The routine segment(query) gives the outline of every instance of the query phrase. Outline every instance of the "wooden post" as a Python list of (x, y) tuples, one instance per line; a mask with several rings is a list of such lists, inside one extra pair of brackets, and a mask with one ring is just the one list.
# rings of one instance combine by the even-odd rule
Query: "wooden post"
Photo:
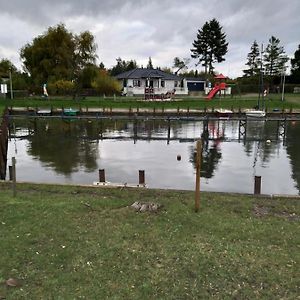
[(170, 119), (168, 119), (168, 131), (167, 140), (167, 144), (171, 143), (170, 142)]
[(202, 144), (201, 140), (198, 140), (196, 146), (196, 176), (195, 195), (195, 212), (197, 212), (199, 211), (200, 203), (200, 179), (201, 161), (202, 148)]
[(105, 169), (99, 169), (99, 182), (100, 182), (104, 183), (105, 181)]
[(145, 185), (145, 171), (143, 170), (139, 170), (139, 185)]
[(12, 166), (9, 166), (9, 181), (12, 181), (13, 179), (13, 175)]
[(261, 176), (255, 176), (254, 187), (254, 194), (257, 195), (261, 194)]
[(16, 197), (16, 161), (15, 157), (12, 157), (12, 183), (13, 193), (13, 197)]

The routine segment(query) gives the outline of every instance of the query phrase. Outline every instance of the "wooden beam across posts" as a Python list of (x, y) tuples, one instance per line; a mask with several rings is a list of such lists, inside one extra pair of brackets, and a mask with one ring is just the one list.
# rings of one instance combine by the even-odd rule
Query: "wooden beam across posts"
[(198, 212), (200, 207), (200, 176), (201, 164), (202, 148), (202, 144), (201, 140), (198, 140), (196, 146), (196, 175), (195, 194), (195, 212)]

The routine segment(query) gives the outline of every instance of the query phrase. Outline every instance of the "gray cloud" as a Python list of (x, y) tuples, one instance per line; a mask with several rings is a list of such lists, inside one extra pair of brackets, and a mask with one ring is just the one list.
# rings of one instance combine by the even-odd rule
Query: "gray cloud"
[(187, 0), (183, 2), (178, 0), (154, 0), (150, 1), (132, 0), (108, 0), (104, 1), (94, 0), (64, 0), (41, 1), (33, 0), (16, 0), (6, 1), (0, 0), (0, 15), (2, 25), (0, 29), (0, 58), (9, 58), (19, 67), (19, 49), (38, 35), (46, 31), (48, 27), (61, 23), (65, 23), (68, 29), (77, 33), (84, 30), (89, 30), (95, 35), (98, 45), (99, 59), (109, 67), (115, 63), (115, 59), (120, 56), (124, 59), (136, 59), (139, 64), (146, 64), (151, 55), (154, 65), (165, 66), (171, 66), (174, 56), (189, 57), (193, 41), (196, 37), (197, 30), (208, 20), (215, 18), (221, 23), (229, 41), (229, 50), (225, 62), (216, 66), (217, 70), (226, 73), (230, 76), (240, 75), (246, 61), (246, 57), (251, 45), (254, 40), (266, 44), (271, 35), (278, 37), (281, 41), (288, 55), (292, 56), (300, 42), (300, 19), (298, 15), (300, 8), (300, 0), (289, 0), (288, 4), (282, 0)]

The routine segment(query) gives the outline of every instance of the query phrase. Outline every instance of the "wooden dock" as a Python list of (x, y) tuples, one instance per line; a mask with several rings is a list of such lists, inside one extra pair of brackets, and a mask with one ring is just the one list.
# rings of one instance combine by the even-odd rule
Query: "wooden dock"
[[(60, 108), (49, 108), (17, 107), (19, 108), (10, 107), (8, 111), (9, 116), (17, 117), (19, 116), (23, 117), (25, 116), (37, 118), (55, 118), (59, 117), (67, 119), (70, 118), (87, 119), (85, 118), (94, 119), (126, 119), (169, 120), (191, 121), (214, 120), (218, 120), (222, 119), (227, 120), (244, 120), (248, 119), (246, 115), (246, 110), (241, 109), (233, 110), (231, 115), (226, 117), (218, 116), (213, 108), (200, 110), (187, 108), (185, 109), (179, 108), (175, 109), (155, 108), (131, 108), (127, 109), (107, 108), (95, 108), (81, 107), (76, 111), (76, 115), (69, 116), (65, 114), (66, 109), (64, 107)], [(296, 121), (300, 120), (300, 110), (286, 109), (278, 111), (269, 111), (264, 118), (258, 118), (261, 120), (267, 120), (282, 121), (287, 120), (292, 121)]]

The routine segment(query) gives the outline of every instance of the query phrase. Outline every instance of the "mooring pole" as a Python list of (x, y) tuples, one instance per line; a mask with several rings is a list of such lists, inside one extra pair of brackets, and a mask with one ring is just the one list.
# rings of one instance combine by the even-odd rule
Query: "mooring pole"
[(261, 176), (255, 176), (254, 185), (254, 194), (257, 195), (261, 194)]
[(13, 175), (12, 166), (9, 166), (9, 181), (12, 181), (13, 179)]
[(99, 169), (99, 182), (100, 182), (104, 183), (105, 181), (105, 169)]
[(13, 193), (13, 197), (16, 197), (16, 192), (17, 194), (16, 189), (16, 161), (15, 157), (12, 157), (12, 183)]
[(201, 162), (202, 144), (201, 140), (199, 140), (197, 141), (196, 150), (196, 176), (195, 195), (195, 212), (198, 212), (200, 207), (200, 178)]
[(168, 119), (168, 130), (167, 143), (168, 145), (170, 142), (170, 131), (171, 133), (170, 124), (170, 119)]
[(139, 170), (139, 185), (145, 185), (145, 171), (143, 170)]

